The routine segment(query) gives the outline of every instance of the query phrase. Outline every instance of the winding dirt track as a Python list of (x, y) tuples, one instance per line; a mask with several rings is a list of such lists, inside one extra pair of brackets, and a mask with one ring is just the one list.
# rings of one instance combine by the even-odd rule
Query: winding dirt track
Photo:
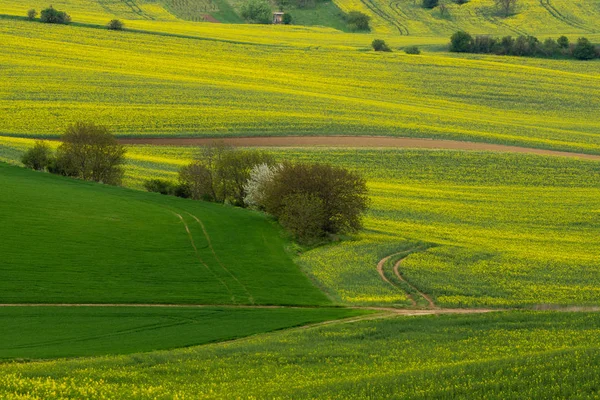
[(600, 155), (578, 153), (485, 143), (447, 140), (395, 137), (371, 136), (296, 136), (274, 137), (262, 137), (209, 138), (123, 138), (119, 139), (120, 144), (135, 145), (176, 146), (200, 146), (209, 144), (217, 140), (233, 146), (242, 147), (336, 147), (359, 148), (410, 148), (431, 149), (506, 152), (569, 157), (600, 161)]

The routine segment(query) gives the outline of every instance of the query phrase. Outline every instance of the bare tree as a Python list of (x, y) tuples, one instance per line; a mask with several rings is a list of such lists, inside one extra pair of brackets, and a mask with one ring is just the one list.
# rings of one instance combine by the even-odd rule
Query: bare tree
[(515, 9), (517, 4), (517, 0), (494, 0), (496, 5), (496, 6), (504, 16), (504, 17), (508, 17)]

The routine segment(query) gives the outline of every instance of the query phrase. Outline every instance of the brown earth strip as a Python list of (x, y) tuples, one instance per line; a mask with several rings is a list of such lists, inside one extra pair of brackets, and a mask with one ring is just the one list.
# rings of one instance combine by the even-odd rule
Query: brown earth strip
[(135, 145), (176, 146), (201, 146), (209, 144), (217, 140), (233, 146), (242, 147), (345, 147), (368, 148), (408, 148), (480, 151), (507, 152), (579, 158), (600, 161), (600, 155), (578, 153), (486, 143), (446, 140), (398, 137), (368, 136), (287, 136), (283, 137), (258, 137), (196, 138), (123, 138), (119, 139), (120, 144)]
[(400, 289), (387, 278), (384, 273), (383, 268), (386, 262), (392, 257), (396, 255), (402, 253), (395, 253), (380, 260), (377, 266), (377, 270), (381, 278), (386, 282), (395, 288), (400, 290), (405, 293), (406, 297), (408, 298), (412, 305), (416, 307), (417, 305), (416, 301), (414, 299), (410, 293), (407, 293)]

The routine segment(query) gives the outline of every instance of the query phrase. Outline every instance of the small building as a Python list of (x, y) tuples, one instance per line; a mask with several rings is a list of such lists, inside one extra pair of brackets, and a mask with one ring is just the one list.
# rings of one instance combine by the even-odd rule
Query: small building
[(283, 22), (283, 18), (284, 12), (273, 12), (273, 24), (282, 24)]

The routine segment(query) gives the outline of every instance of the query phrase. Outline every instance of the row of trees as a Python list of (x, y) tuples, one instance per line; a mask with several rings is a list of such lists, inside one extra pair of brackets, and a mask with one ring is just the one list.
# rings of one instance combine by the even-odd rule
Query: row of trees
[(68, 127), (61, 139), (61, 143), (55, 151), (45, 142), (37, 141), (33, 148), (24, 153), (21, 161), (25, 166), (33, 169), (76, 178), (114, 185), (120, 185), (124, 173), (123, 168), (126, 151), (110, 133), (106, 127), (98, 126), (91, 124), (77, 123)]
[(271, 154), (255, 150), (241, 150), (217, 142), (212, 145), (203, 148), (193, 162), (180, 169), (178, 183), (158, 179), (148, 180), (145, 184), (146, 190), (200, 200), (227, 203), (242, 207), (249, 207), (267, 212), (273, 216), (302, 243), (312, 243), (320, 240), (329, 234), (337, 234), (357, 231), (361, 225), (361, 215), (366, 209), (368, 201), (366, 183), (360, 175), (342, 168), (322, 164), (296, 163), (277, 163)]
[(463, 31), (458, 31), (452, 35), (449, 50), (455, 52), (477, 53), (503, 55), (523, 56), (560, 57), (570, 57), (582, 60), (590, 60), (596, 58), (600, 58), (600, 47), (592, 44), (588, 39), (583, 37), (578, 39), (577, 43), (572, 44), (567, 37), (562, 36), (556, 40), (549, 38), (542, 42), (533, 36), (525, 36), (521, 35), (516, 38), (509, 36), (499, 38), (486, 35), (478, 35), (474, 37), (468, 33)]

